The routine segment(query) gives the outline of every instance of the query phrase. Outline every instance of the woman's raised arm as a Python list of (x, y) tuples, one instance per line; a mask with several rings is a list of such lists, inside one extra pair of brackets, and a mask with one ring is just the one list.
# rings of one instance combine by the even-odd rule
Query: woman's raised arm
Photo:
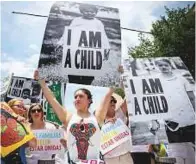
[(97, 120), (100, 126), (102, 126), (104, 122), (109, 106), (112, 94), (113, 94), (114, 90), (113, 88), (109, 88), (109, 90), (104, 97), (98, 109), (96, 109), (95, 114)]
[(55, 97), (51, 91), (48, 87), (44, 79), (39, 79), (39, 73), (37, 69), (34, 73), (34, 79), (39, 81), (39, 83), (42, 89), (44, 95), (47, 100), (52, 107), (53, 111), (55, 112), (59, 119), (65, 127), (67, 126), (69, 119), (71, 115), (66, 109), (62, 107), (60, 103), (57, 101)]

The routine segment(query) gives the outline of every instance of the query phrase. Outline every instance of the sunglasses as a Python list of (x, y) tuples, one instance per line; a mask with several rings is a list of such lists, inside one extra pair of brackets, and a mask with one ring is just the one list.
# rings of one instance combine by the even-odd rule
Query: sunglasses
[(113, 99), (109, 102), (111, 103), (115, 103), (116, 105), (117, 101), (118, 100)]
[(30, 111), (32, 112), (30, 113), (37, 113), (35, 112), (39, 113), (42, 112), (42, 109), (35, 109)]

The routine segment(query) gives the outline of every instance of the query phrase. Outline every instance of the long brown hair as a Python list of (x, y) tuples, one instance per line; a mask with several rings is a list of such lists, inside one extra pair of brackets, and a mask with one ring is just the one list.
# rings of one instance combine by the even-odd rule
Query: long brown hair
[(31, 104), (31, 105), (28, 112), (28, 119), (29, 123), (33, 123), (33, 120), (31, 116), (31, 110), (36, 106), (38, 106), (42, 111), (42, 118), (43, 120), (43, 116), (44, 114), (42, 106), (38, 103), (35, 103)]

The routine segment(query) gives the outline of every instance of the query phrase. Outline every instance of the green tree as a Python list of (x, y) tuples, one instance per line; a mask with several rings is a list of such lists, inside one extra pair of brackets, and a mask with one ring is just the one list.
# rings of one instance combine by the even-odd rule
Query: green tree
[(139, 37), (140, 44), (137, 46), (129, 48), (129, 56), (130, 54), (133, 58), (137, 58), (154, 57), (158, 57), (163, 56), (162, 52), (159, 49), (158, 45), (152, 40), (152, 41), (147, 37), (145, 37), (145, 35), (141, 33), (137, 36)]
[(183, 8), (171, 9), (165, 7), (166, 12), (166, 16), (162, 16), (161, 15), (160, 20), (155, 21), (152, 25), (152, 29), (151, 31), (153, 38), (151, 42), (147, 37), (146, 39), (143, 35), (139, 34), (140, 45), (132, 48), (129, 48), (129, 55), (130, 55), (135, 58), (146, 57), (156, 57), (163, 56), (167, 57), (180, 56), (183, 61), (188, 68), (194, 78), (195, 78), (195, 7), (194, 4), (192, 8), (187, 7)]
[(115, 88), (114, 94), (115, 93), (119, 95), (123, 98), (125, 97), (125, 93), (123, 89), (121, 88)]
[(159, 20), (154, 23), (153, 23), (151, 31), (154, 37), (154, 41), (159, 47), (159, 51), (163, 52), (164, 56), (172, 57), (173, 56), (179, 56), (184, 62), (193, 76), (195, 75), (195, 13), (192, 8), (187, 7), (185, 8), (172, 9), (170, 10), (169, 8), (165, 7), (167, 17), (164, 16)]

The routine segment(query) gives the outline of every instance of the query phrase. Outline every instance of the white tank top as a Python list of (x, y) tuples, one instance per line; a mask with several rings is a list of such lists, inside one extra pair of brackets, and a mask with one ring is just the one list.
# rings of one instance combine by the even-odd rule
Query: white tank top
[(100, 137), (100, 129), (98, 125), (98, 123), (94, 115), (92, 114), (87, 118), (82, 118), (79, 116), (75, 114), (74, 114), (71, 119), (68, 125), (67, 130), (67, 145), (70, 157), (70, 159), (74, 162), (78, 162), (80, 158), (81, 159), (83, 160), (88, 159), (86, 160), (94, 159), (98, 159), (99, 157)]

